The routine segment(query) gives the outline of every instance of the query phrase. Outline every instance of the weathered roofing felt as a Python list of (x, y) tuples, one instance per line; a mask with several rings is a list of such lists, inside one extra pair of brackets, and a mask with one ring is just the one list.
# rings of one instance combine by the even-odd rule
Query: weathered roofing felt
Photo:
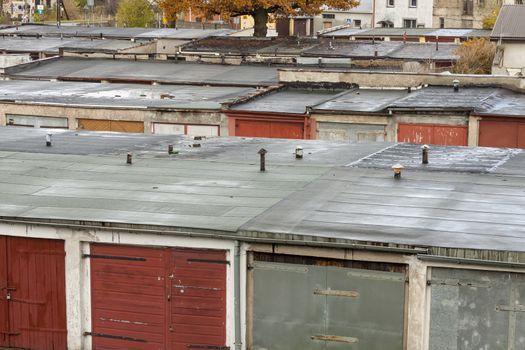
[(213, 29), (163, 28), (159, 29), (143, 28), (130, 28), (100, 27), (92, 26), (92, 27), (64, 25), (58, 27), (55, 25), (41, 25), (27, 24), (29, 25), (14, 26), (0, 29), (0, 35), (36, 36), (61, 37), (93, 37), (118, 38), (129, 39), (133, 38), (142, 39), (168, 38), (193, 40), (211, 36), (217, 36), (226, 35), (236, 32), (230, 29)]
[(0, 37), (0, 51), (15, 52), (44, 52), (50, 54), (58, 54), (60, 48), (78, 48), (95, 50), (100, 51), (115, 52), (122, 49), (127, 49), (140, 46), (141, 42), (132, 42), (128, 40), (95, 40), (72, 38), (74, 39), (43, 38), (7, 37)]
[(120, 79), (136, 81), (155, 81), (167, 83), (173, 82), (178, 83), (185, 82), (199, 84), (212, 84), (269, 85), (277, 82), (277, 68), (264, 66), (241, 66), (187, 63), (178, 61), (145, 61), (97, 59), (59, 58), (42, 62), (38, 65), (25, 68), (7, 69), (6, 74), (18, 77), (40, 79), (47, 79), (64, 78), (81, 80), (86, 79), (100, 80), (111, 79)]
[(230, 109), (235, 110), (249, 111), (252, 112), (280, 113), (301, 114), (306, 113), (307, 108), (331, 99), (341, 93), (342, 91), (322, 90), (287, 89), (282, 91), (278, 91), (249, 101), (245, 103), (235, 105)]
[(157, 85), (135, 84), (121, 84), (115, 83), (111, 84), (80, 82), (61, 82), (41, 81), (9, 80), (0, 82), (0, 102), (15, 103), (36, 103), (52, 105), (79, 106), (96, 106), (110, 108), (148, 108), (171, 109), (220, 109), (222, 104), (256, 92), (255, 88), (230, 86), (226, 87), (183, 85)]
[(459, 45), (446, 43), (447, 44), (440, 43), (436, 51), (436, 45), (431, 43), (410, 43), (383, 41), (372, 42), (366, 41), (361, 41), (337, 42), (331, 43), (325, 43), (304, 51), (302, 55), (314, 57), (320, 56), (327, 57), (349, 57), (357, 59), (362, 58), (384, 58), (399, 59), (426, 60), (430, 59), (435, 60), (456, 60), (458, 56), (456, 55), (455, 51)]
[(442, 37), (450, 37), (466, 39), (469, 38), (482, 37), (486, 37), (490, 36), (490, 30), (451, 28), (440, 29), (426, 28), (380, 28), (366, 29), (344, 28), (339, 29), (335, 29), (332, 31), (327, 31), (320, 35), (326, 37), (374, 37), (378, 38), (387, 36), (400, 37), (406, 34), (407, 36), (412, 37), (416, 36), (419, 37), (425, 36), (426, 37), (433, 37), (437, 36)]
[[(525, 251), (525, 155), (521, 150), (459, 147), (431, 147), (429, 166), (419, 165), (420, 145), (398, 144), (359, 144), (319, 141), (236, 138), (215, 138), (203, 140), (200, 148), (188, 147), (195, 141), (176, 136), (165, 136), (55, 131), (52, 147), (45, 147), (45, 130), (0, 127), (0, 169), (3, 175), (0, 181), (0, 217), (26, 220), (84, 222), (145, 226), (159, 230), (206, 230), (211, 236), (225, 234), (242, 239), (258, 238), (299, 243), (304, 240), (350, 244), (364, 242), (425, 247), (433, 246), (492, 250)], [(408, 164), (400, 180), (394, 180), (390, 167), (392, 162)], [(257, 150), (267, 148), (267, 172), (260, 172)], [(300, 141), (305, 156), (301, 161), (294, 158), (293, 151)], [(168, 156), (167, 143), (174, 144), (179, 154)], [(125, 154), (131, 151), (134, 156), (133, 165), (125, 164)]]

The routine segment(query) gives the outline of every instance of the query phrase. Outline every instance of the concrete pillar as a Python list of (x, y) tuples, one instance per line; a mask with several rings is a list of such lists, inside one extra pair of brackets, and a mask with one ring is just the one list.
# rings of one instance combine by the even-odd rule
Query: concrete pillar
[(81, 309), (82, 311), (81, 294), (82, 289), (81, 282), (81, 267), (82, 263), (81, 246), (81, 242), (77, 239), (73, 237), (65, 238), (65, 250), (67, 253), (65, 259), (66, 302), (67, 328), (67, 342), (69, 350), (78, 350), (82, 349), (82, 330)]
[(479, 142), (479, 123), (480, 117), (473, 116), (469, 116), (468, 127), (468, 146), (471, 147), (477, 147)]
[(409, 264), (408, 304), (407, 327), (407, 337), (406, 341), (407, 345), (406, 350), (425, 350), (425, 339), (427, 330), (426, 323), (427, 308), (426, 297), (427, 267), (425, 263), (417, 259), (416, 255), (408, 258)]

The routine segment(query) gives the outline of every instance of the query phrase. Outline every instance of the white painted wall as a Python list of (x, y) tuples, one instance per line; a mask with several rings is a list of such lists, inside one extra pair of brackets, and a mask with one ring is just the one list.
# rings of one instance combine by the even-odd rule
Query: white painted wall
[(503, 54), (503, 67), (508, 71), (508, 75), (515, 75), (511, 73), (514, 71), (521, 72), (522, 69), (525, 68), (525, 42), (507, 42), (503, 44), (504, 51)]
[(422, 25), (426, 28), (432, 28), (433, 10), (433, 0), (417, 0), (417, 7), (410, 7), (410, 0), (394, 0), (394, 7), (387, 7), (387, 0), (376, 0), (375, 9), (375, 20), (374, 27), (380, 27), (377, 22), (387, 20), (394, 23), (394, 27), (399, 28), (403, 27), (403, 19), (416, 19), (418, 25)]

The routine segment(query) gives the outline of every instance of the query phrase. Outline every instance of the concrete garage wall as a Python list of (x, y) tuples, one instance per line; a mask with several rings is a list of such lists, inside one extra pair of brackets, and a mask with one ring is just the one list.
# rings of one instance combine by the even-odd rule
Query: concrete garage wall
[(78, 129), (78, 124), (77, 119), (125, 120), (128, 121), (144, 121), (144, 133), (152, 133), (152, 122), (191, 124), (219, 125), (221, 136), (228, 136), (228, 119), (224, 114), (214, 111), (207, 112), (197, 111), (160, 111), (140, 109), (125, 109), (93, 107), (69, 107), (42, 105), (4, 104), (0, 104), (0, 125), (6, 125), (6, 115), (13, 114), (32, 116), (57, 117), (65, 117), (69, 119), (68, 124), (70, 129)]
[[(324, 140), (336, 140), (359, 141), (359, 134), (362, 134), (361, 138), (366, 137), (360, 141), (375, 141), (370, 138), (371, 137), (378, 141), (395, 141), (395, 126), (391, 118), (385, 116), (363, 115), (349, 115), (327, 114), (319, 114), (313, 113), (312, 117), (316, 122), (316, 138)], [(379, 133), (383, 133), (382, 137), (379, 137)], [(377, 134), (374, 138), (372, 134)]]
[(281, 69), (279, 72), (279, 81), (282, 83), (312, 83), (345, 84), (356, 84), (362, 87), (404, 87), (426, 85), (424, 84), (451, 86), (454, 79), (459, 79), (462, 86), (488, 86), (492, 87), (499, 86), (514, 89), (525, 89), (525, 79), (518, 77), (483, 75), (461, 75), (429, 73), (425, 74), (421, 73), (397, 73), (393, 75), (387, 72), (339, 71), (327, 71), (311, 69), (307, 70), (303, 69)]
[(402, 123), (432, 124), (455, 125), (468, 125), (469, 117), (467, 116), (444, 114), (437, 114), (433, 113), (425, 114), (404, 114), (401, 112), (395, 114), (395, 121), (397, 124)]

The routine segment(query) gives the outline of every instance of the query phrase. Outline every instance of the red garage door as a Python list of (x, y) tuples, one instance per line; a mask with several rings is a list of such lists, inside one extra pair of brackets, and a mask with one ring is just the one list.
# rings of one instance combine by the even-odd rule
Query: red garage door
[(219, 348), (225, 346), (226, 338), (226, 264), (224, 251), (186, 249), (150, 248), (93, 244), (91, 248), (92, 310), (92, 332), (94, 349), (168, 349), (179, 350), (191, 348)]
[(278, 138), (299, 139), (304, 139), (304, 122), (265, 121), (244, 120), (237, 119), (235, 122), (235, 136), (256, 137)]
[(525, 121), (521, 120), (485, 119), (480, 121), (479, 139), (478, 146), (491, 147), (502, 147), (525, 148)]
[(34, 239), (0, 236), (0, 347), (13, 348), (47, 350), (67, 349), (65, 286), (65, 255), (63, 241), (56, 240)]
[(398, 142), (404, 142), (422, 144), (450, 145), (455, 146), (466, 146), (468, 141), (468, 126), (454, 126), (430, 124), (398, 124)]

